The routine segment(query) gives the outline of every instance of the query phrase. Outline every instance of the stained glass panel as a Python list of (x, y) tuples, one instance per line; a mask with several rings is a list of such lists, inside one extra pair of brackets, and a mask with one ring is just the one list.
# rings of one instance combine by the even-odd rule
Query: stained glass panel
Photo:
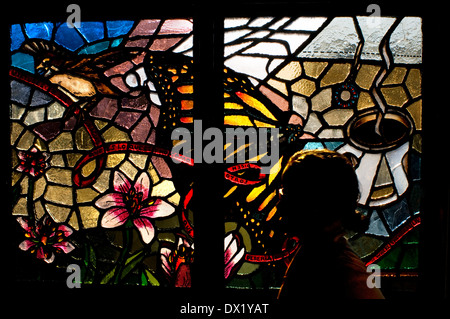
[(190, 267), (193, 260), (193, 214), (190, 208), (192, 181), (187, 177), (193, 164), (189, 157), (171, 152), (174, 142), (171, 137), (172, 127), (187, 127), (192, 123), (193, 95), (193, 20), (181, 19), (153, 19), (133, 21), (101, 21), (83, 22), (73, 28), (68, 23), (50, 22), (15, 24), (11, 26), (10, 117), (12, 216), (17, 222), (18, 245), (20, 280), (36, 280), (52, 269), (56, 272), (78, 264), (81, 284), (130, 284), (148, 286), (191, 286)]
[[(240, 244), (232, 247), (229, 240), (224, 243), (239, 261), (233, 274), (228, 278), (227, 286), (237, 288), (272, 288), (279, 287), (291, 254), (299, 244), (296, 240), (286, 236), (282, 226), (284, 214), (278, 210), (277, 190), (280, 186), (281, 169), (292, 153), (304, 149), (328, 149), (343, 153), (352, 158), (360, 186), (358, 210), (370, 223), (365, 233), (347, 233), (352, 248), (367, 264), (378, 263), (385, 275), (418, 275), (418, 225), (420, 225), (422, 136), (422, 44), (421, 17), (396, 17), (269, 17), (225, 18), (224, 51), (224, 119), (226, 127), (246, 127), (278, 129), (279, 158), (273, 162), (268, 173), (260, 176), (256, 183), (250, 183), (252, 170), (258, 172), (260, 161), (271, 152), (245, 159), (254, 165), (241, 170), (239, 180), (226, 178), (224, 196), (229, 208), (225, 218), (225, 231), (228, 237), (232, 234)], [(252, 145), (249, 143), (239, 151), (248, 153)]]

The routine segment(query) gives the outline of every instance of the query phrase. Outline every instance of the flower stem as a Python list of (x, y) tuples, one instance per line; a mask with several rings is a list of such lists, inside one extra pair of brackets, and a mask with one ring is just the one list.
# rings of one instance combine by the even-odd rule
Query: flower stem
[(127, 257), (131, 249), (132, 241), (132, 229), (128, 227), (125, 227), (122, 233), (123, 235), (123, 248), (117, 262), (116, 271), (114, 277), (114, 284), (118, 284), (121, 278), (121, 275), (124, 268)]
[(33, 198), (34, 194), (34, 186), (35, 182), (34, 178), (30, 177), (28, 179), (27, 202), (27, 210), (28, 214), (31, 224), (34, 224), (34, 222), (36, 218), (34, 210)]

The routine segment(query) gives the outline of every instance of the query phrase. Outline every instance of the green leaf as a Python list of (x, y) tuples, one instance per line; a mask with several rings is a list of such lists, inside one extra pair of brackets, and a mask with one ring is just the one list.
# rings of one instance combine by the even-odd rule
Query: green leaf
[(113, 277), (115, 273), (117, 268), (118, 268), (118, 265), (116, 265), (110, 272), (106, 274), (100, 282), (100, 284), (107, 284)]
[(143, 286), (147, 286), (150, 283), (151, 286), (160, 286), (160, 283), (148, 269), (144, 269), (141, 276), (142, 284)]
[(141, 262), (143, 259), (145, 255), (143, 250), (141, 250), (139, 251), (128, 258), (127, 259), (124, 265), (124, 267), (122, 271), (120, 279), (121, 278), (122, 279), (137, 266), (137, 264)]

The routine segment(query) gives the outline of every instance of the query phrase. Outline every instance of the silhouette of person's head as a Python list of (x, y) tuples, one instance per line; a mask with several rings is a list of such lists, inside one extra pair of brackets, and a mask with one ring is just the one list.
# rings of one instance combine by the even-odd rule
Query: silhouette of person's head
[(349, 230), (360, 231), (367, 227), (366, 223), (362, 222), (361, 215), (356, 212), (356, 207), (359, 194), (358, 180), (350, 159), (339, 153), (324, 149), (319, 150), (302, 150), (292, 155), (282, 173), (281, 182), (283, 186), (280, 190), (281, 202), (284, 212), (286, 231), (305, 237), (310, 234), (325, 231), (336, 226), (342, 227)]

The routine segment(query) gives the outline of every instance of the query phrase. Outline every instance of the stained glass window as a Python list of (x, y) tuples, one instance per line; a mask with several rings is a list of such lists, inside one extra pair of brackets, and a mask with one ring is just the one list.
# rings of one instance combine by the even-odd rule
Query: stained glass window
[[(194, 269), (218, 269), (228, 291), (259, 289), (271, 296), (281, 286), (288, 262), (300, 244), (297, 238), (287, 236), (283, 229), (283, 214), (277, 205), (281, 171), (291, 154), (302, 149), (328, 149), (344, 153), (352, 159), (360, 185), (359, 212), (370, 222), (366, 232), (346, 234), (351, 246), (367, 265), (375, 263), (381, 267), (383, 276), (418, 277), (419, 233), (422, 226), (422, 19), (418, 17), (373, 17), (345, 14), (341, 16), (323, 15), (291, 16), (287, 9), (283, 14), (218, 18), (221, 30), (196, 29), (197, 18), (150, 18), (135, 12), (127, 19), (93, 19), (74, 26), (49, 20), (16, 22), (10, 25), (9, 111), (10, 175), (10, 210), (16, 264), (15, 275), (18, 282), (66, 282), (69, 270), (79, 267), (81, 285), (116, 285), (179, 287), (196, 287)], [(222, 154), (211, 147), (201, 151), (203, 164), (221, 162), (220, 179), (208, 176), (201, 181), (220, 191), (221, 202), (204, 201), (195, 184), (199, 166), (195, 164), (196, 144), (188, 146), (182, 132), (197, 133), (199, 108), (204, 127), (210, 127), (218, 113), (221, 126), (215, 131), (223, 135)], [(219, 242), (224, 254), (224, 263), (201, 265), (214, 253), (206, 250)], [(202, 35), (214, 32), (214, 47), (204, 46)], [(211, 70), (219, 70), (220, 88), (203, 84), (217, 80)], [(208, 49), (220, 63), (209, 66)]]
[(193, 23), (192, 19), (149, 19), (134, 21), (81, 22), (77, 28), (65, 23), (50, 22), (15, 24), (11, 26), (10, 117), (12, 216), (16, 220), (22, 239), (17, 248), (26, 253), (19, 256), (23, 261), (20, 270), (28, 274), (18, 280), (36, 280), (49, 270), (45, 266), (64, 270), (74, 263), (80, 267), (82, 284), (122, 284), (190, 286), (190, 267), (193, 249), (193, 214), (189, 207), (193, 187), (186, 177), (193, 164), (187, 157), (172, 152), (171, 130), (192, 122), (193, 94)]
[[(249, 161), (257, 164), (244, 167), (234, 174), (237, 178), (226, 178), (224, 197), (230, 208), (226, 216), (225, 231), (240, 240), (241, 245), (233, 245), (228, 236), (225, 245), (242, 264), (226, 285), (235, 288), (260, 288), (279, 287), (290, 255), (299, 244), (294, 238), (287, 238), (282, 227), (283, 214), (277, 208), (281, 169), (293, 152), (303, 149), (331, 149), (352, 157), (360, 185), (359, 212), (369, 220), (369, 228), (363, 233), (349, 233), (347, 236), (352, 247), (367, 265), (377, 262), (385, 275), (402, 276), (417, 276), (418, 264), (418, 228), (420, 224), (422, 136), (422, 96), (421, 83), (422, 43), (421, 18), (415, 17), (396, 18), (392, 17), (276, 17), (225, 18), (224, 49), (224, 122), (226, 127), (246, 127), (279, 129), (279, 156), (267, 174), (258, 175), (258, 162), (271, 155), (261, 153)], [(237, 152), (249, 152), (251, 142)]]

